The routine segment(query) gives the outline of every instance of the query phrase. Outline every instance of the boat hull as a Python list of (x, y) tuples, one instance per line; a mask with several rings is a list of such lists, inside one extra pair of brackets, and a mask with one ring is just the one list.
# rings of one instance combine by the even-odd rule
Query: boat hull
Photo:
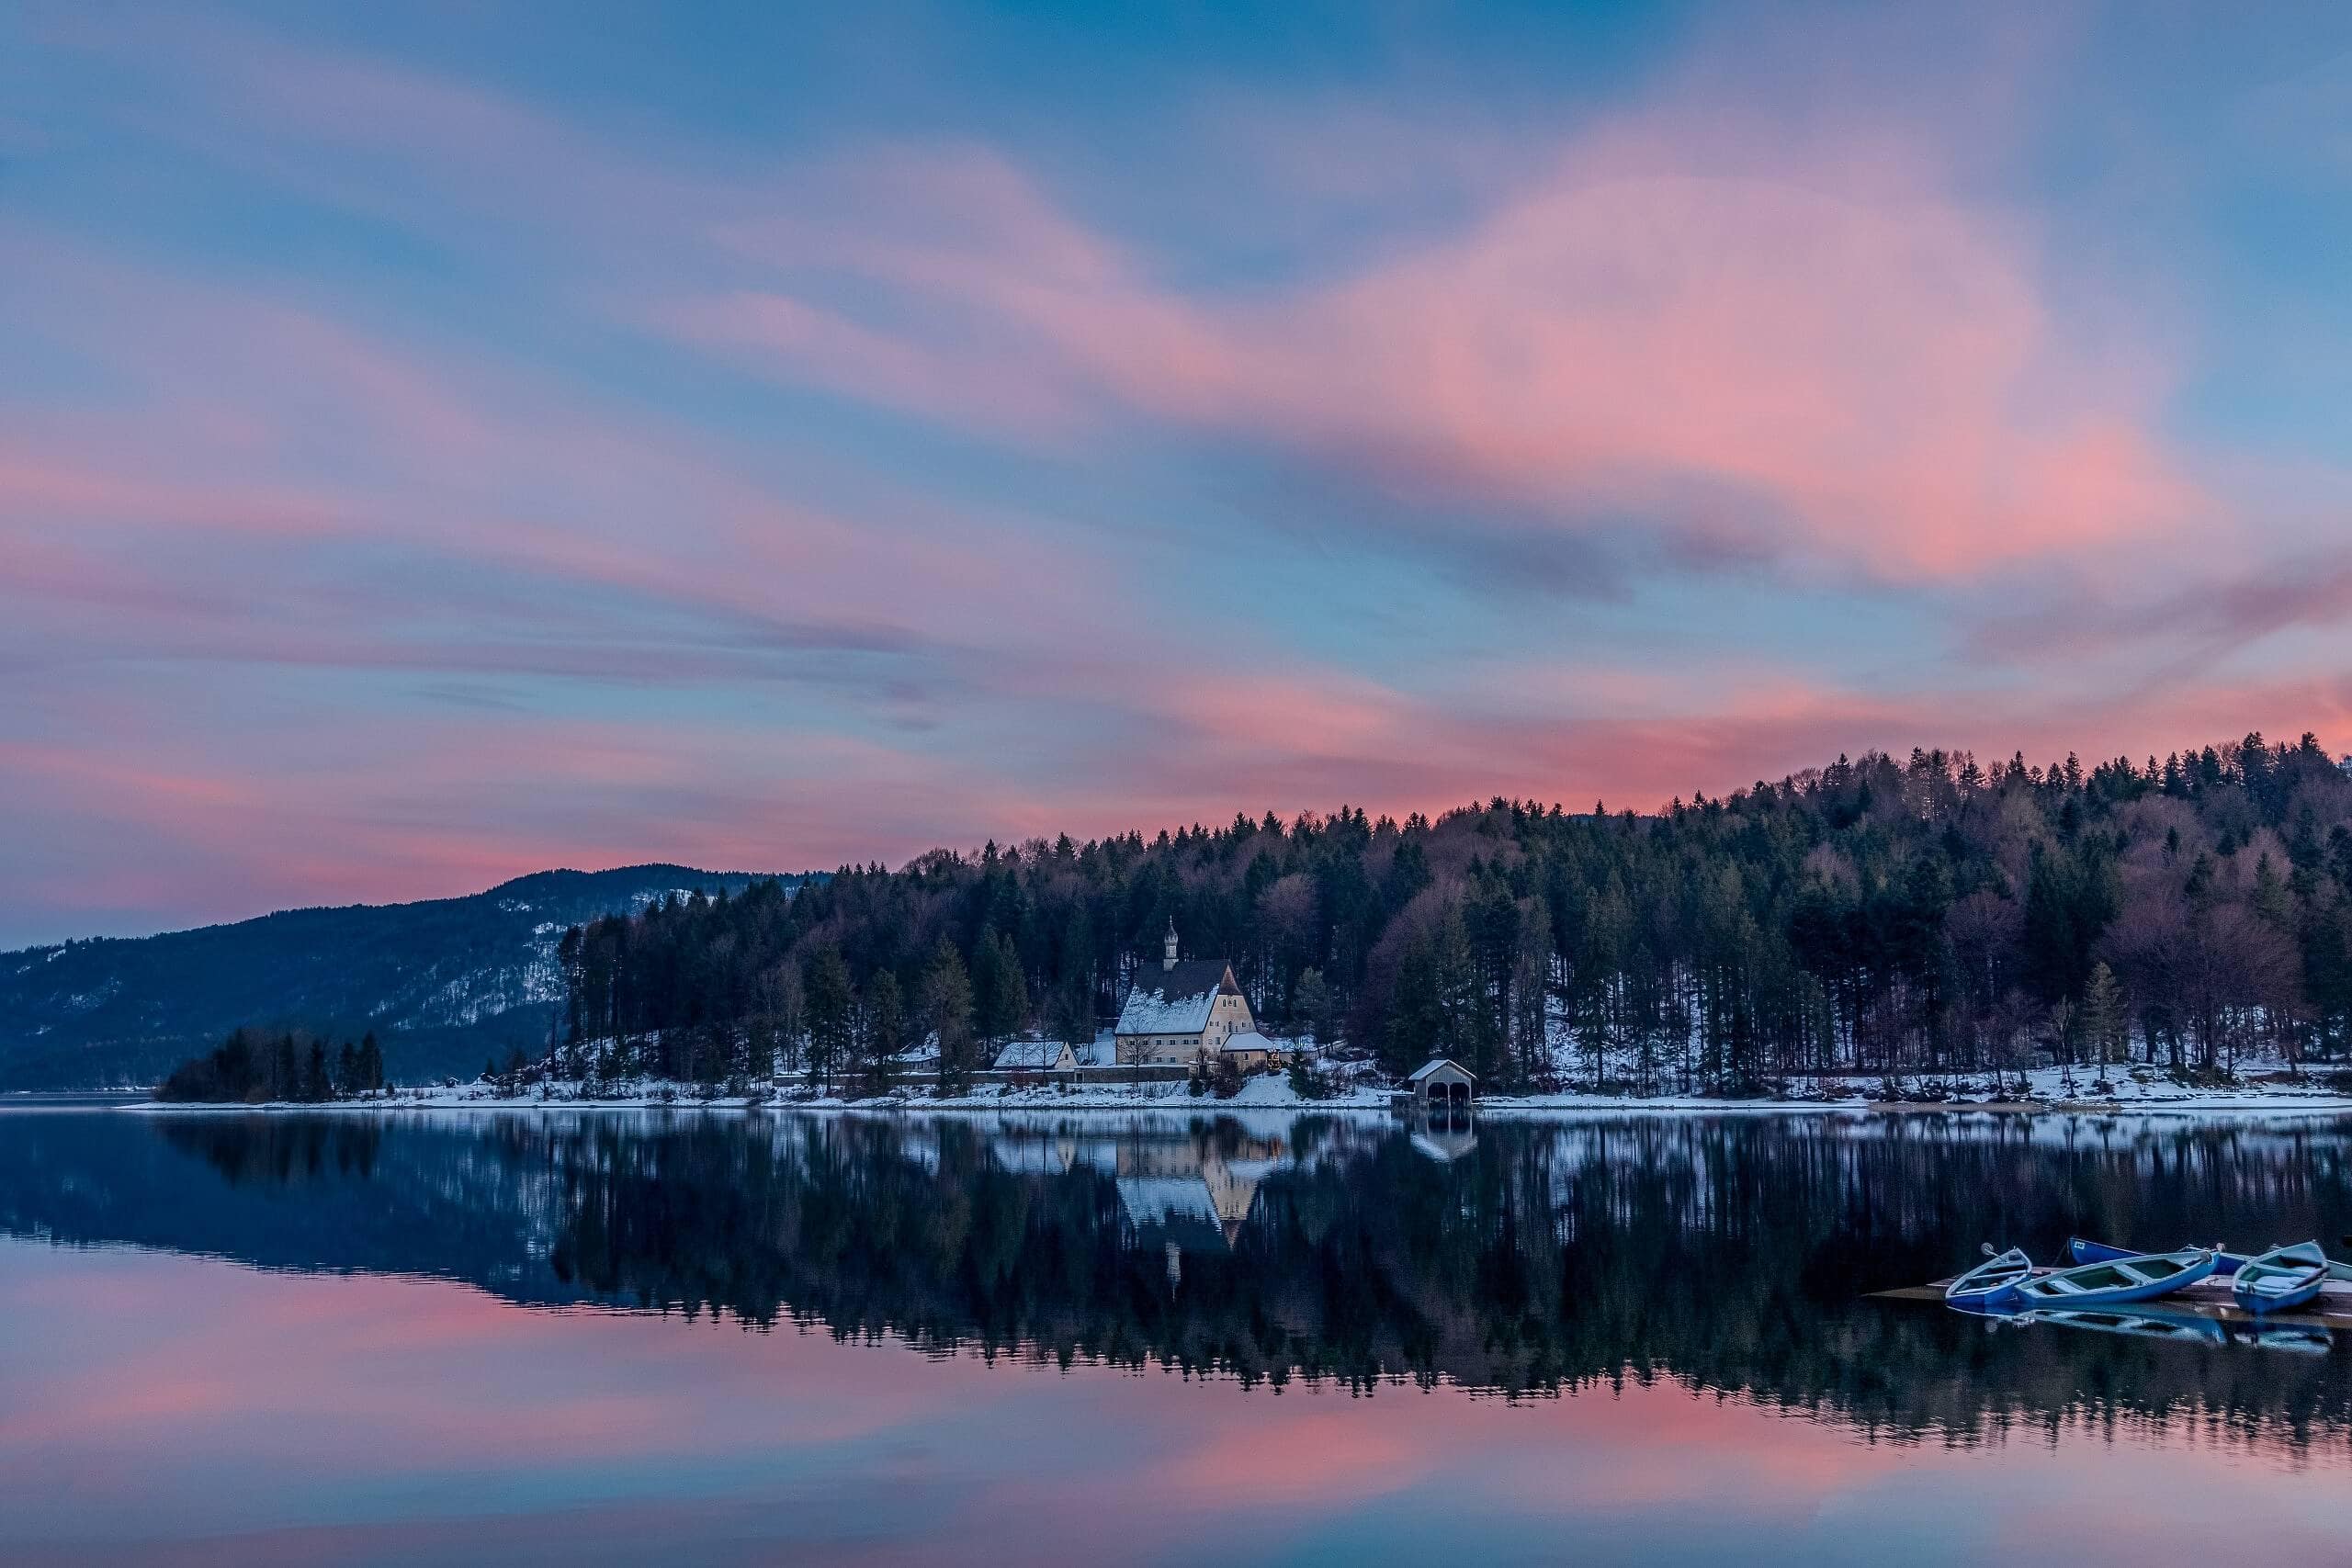
[(2257, 1314), (2291, 1310), (2307, 1304), (2318, 1296), (2326, 1282), (2324, 1273), (2320, 1278), (2279, 1293), (2262, 1293), (2233, 1290), (2233, 1302), (2246, 1311)]
[[(2103, 1262), (2112, 1262), (2144, 1254), (2131, 1249), (2075, 1236), (2068, 1242), (2068, 1251), (2073, 1263), (2079, 1266)], [(2249, 1259), (2249, 1256), (2218, 1251), (2213, 1274), (2223, 1277), (2233, 1276)]]
[(2242, 1308), (2256, 1314), (2292, 1309), (2306, 1304), (2318, 1295), (2331, 1277), (2333, 1266), (2314, 1242), (2278, 1249), (2249, 1261), (2232, 1280), (2233, 1301)]
[[(2030, 1308), (2085, 1310), (2152, 1300), (2175, 1293), (2212, 1275), (2218, 1263), (2214, 1253), (2200, 1249), (2185, 1249), (2179, 1253), (2132, 1255), (2063, 1270), (2026, 1281), (2019, 1288), (2019, 1303)], [(2145, 1268), (2154, 1264), (2170, 1265), (2159, 1272)]]
[[(2130, 1249), (2077, 1237), (2070, 1240), (2068, 1246), (2070, 1258), (2076, 1265), (2114, 1260), (2137, 1255)], [(2232, 1277), (2246, 1263), (2252, 1260), (2251, 1256), (2222, 1252), (2217, 1255), (2219, 1261), (2214, 1274), (2221, 1277)], [(2326, 1278), (2335, 1282), (2352, 1284), (2352, 1262), (2331, 1260)]]
[(1999, 1308), (2016, 1302), (2018, 1286), (2034, 1272), (2030, 1258), (2019, 1249), (2013, 1248), (1973, 1268), (1951, 1281), (1945, 1289), (1946, 1303), (1962, 1310), (1983, 1311)]

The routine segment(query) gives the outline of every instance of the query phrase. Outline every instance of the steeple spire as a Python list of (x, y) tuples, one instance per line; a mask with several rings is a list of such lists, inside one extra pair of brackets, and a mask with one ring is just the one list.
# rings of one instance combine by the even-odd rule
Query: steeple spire
[(1178, 935), (1171, 918), (1164, 938), (1163, 950), (1163, 971), (1172, 970), (1178, 961)]

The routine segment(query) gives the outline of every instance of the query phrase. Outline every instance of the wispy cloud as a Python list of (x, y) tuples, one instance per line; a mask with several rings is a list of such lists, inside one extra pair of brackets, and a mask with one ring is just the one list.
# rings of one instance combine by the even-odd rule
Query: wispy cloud
[[(854, 338), (750, 331), (758, 310), (792, 320), (818, 309), (793, 293), (735, 292), (739, 347), (854, 395), (888, 398), (912, 356), (955, 355), (957, 337), (987, 344), (996, 377), (1023, 400), (1106, 396), (1131, 412), (1275, 445), (1430, 505), (1535, 507), (1543, 528), (1574, 530), (1632, 513), (1690, 536), (1796, 554), (1897, 578), (1950, 574), (2126, 541), (2161, 541), (2209, 514), (2210, 505), (2156, 434), (2152, 415), (2165, 389), (2091, 361), (2052, 316), (2013, 224), (1941, 191), (1927, 172), (1732, 158), (1664, 112), (1578, 139), (1534, 182), (1449, 234), (1357, 274), (1267, 295), (1201, 296), (1157, 283), (1144, 260), (1081, 226), (1003, 161), (967, 152), (856, 165), (857, 211), (774, 223), (733, 236), (786, 280), (847, 274), (900, 298), (918, 322), (949, 311), (952, 332), (859, 326)], [(904, 406), (984, 421), (998, 415), (972, 367), (932, 378)], [(707, 344), (721, 310), (707, 300), (697, 310)]]
[[(1214, 59), (1170, 70), (1148, 112), (1103, 102), (1013, 113), (952, 73), (920, 115), (807, 90), (718, 102), (583, 85), (559, 52), (521, 72), (502, 58), (165, 14), (41, 18), (40, 137), (14, 136), (0, 294), (0, 788), (35, 829), (0, 845), (35, 935), (241, 913), (279, 902), (447, 891), (542, 863), (667, 858), (796, 867), (1044, 830), (1107, 831), (1272, 808), (1429, 809), (1494, 793), (1649, 806), (1876, 745), (2146, 750), (2248, 724), (2286, 731), (2347, 719), (2336, 633), (2352, 604), (2334, 527), (2342, 476), (2324, 441), (2234, 453), (2183, 412), (2211, 401), (2194, 286), (2120, 229), (2086, 246), (2073, 190), (2034, 149), (2095, 22), (2063, 17), (1957, 29), (1935, 12), (1790, 20), (1729, 10), (1611, 78), (1555, 79), (1539, 60), (1483, 60), (1472, 78), (1238, 82)], [(2283, 157), (2277, 114), (2318, 115), (2312, 95), (2214, 118)]]

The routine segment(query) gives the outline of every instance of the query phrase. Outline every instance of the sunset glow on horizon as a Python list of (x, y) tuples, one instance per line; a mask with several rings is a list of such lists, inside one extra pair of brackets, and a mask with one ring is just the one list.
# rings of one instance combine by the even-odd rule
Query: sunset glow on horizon
[(2352, 16), (2286, 6), (2231, 32), (2138, 7), (1311, 6), (1135, 15), (921, 4), (823, 10), (522, 5), (341, 15), (261, 0), (198, 11), (31, 4), (0, 28), (0, 770), (1, 947), (235, 919), (287, 906), (458, 895), (534, 869), (652, 862), (786, 873), (1064, 831), (1087, 836), (1352, 805), (1399, 815), (1499, 795), (1648, 808), (1876, 749), (2141, 758), (2256, 730), (2352, 749), (2352, 300), (2340, 277), (2352, 188)]

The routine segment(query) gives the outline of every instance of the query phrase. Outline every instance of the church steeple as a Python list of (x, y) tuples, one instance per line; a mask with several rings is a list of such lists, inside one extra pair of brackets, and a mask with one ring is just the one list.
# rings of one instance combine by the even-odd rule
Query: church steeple
[(1164, 938), (1163, 950), (1163, 971), (1172, 970), (1178, 961), (1178, 935), (1171, 919)]

